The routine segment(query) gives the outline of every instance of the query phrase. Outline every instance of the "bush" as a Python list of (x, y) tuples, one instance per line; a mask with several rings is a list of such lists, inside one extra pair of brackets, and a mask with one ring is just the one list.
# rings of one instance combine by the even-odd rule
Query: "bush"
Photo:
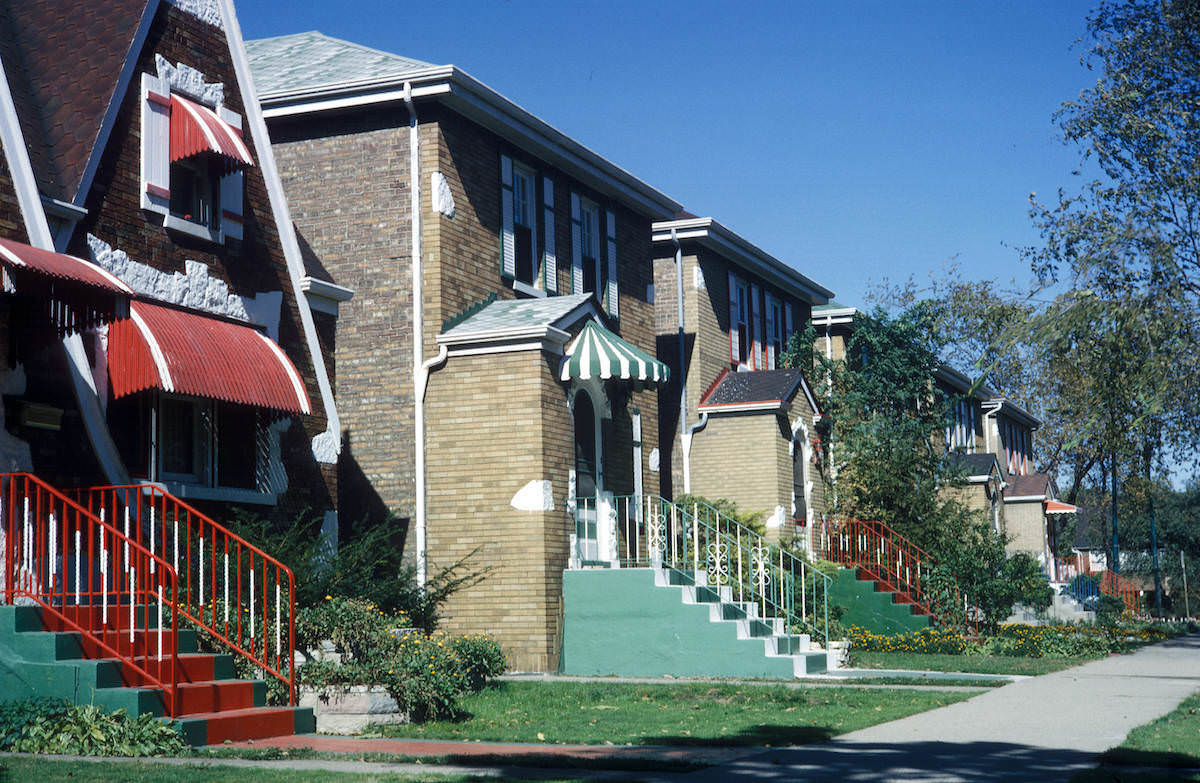
[(131, 719), (123, 709), (111, 713), (95, 705), (74, 706), (64, 700), (33, 699), (2, 704), (0, 708), (0, 751), (91, 756), (165, 756), (182, 754), (186, 748), (177, 724), (163, 721), (147, 713)]
[(848, 636), (852, 650), (933, 654), (964, 654), (968, 648), (966, 640), (962, 634), (952, 630), (927, 628), (907, 633), (894, 635), (875, 634), (860, 627), (854, 626), (849, 629)]
[(1106, 625), (1112, 625), (1118, 622), (1122, 617), (1125, 612), (1125, 605), (1120, 599), (1111, 595), (1106, 594), (1101, 595), (1096, 610), (1096, 616), (1097, 622)]
[(491, 679), (504, 673), (508, 664), (503, 650), (493, 639), (484, 635), (469, 635), (452, 639), (452, 646), (455, 653), (460, 659), (468, 688), (473, 692), (478, 692)]
[[(297, 642), (309, 659), (297, 670), (300, 684), (322, 691), (354, 685), (381, 685), (413, 722), (453, 718), (459, 714), (458, 699), (464, 692), (480, 690), (489, 679), (504, 671), (506, 662), (503, 652), (493, 639), (483, 635), (454, 638), (415, 630), (397, 634), (393, 630), (408, 625), (408, 616), (402, 612), (389, 613), (368, 602), (354, 599), (328, 597), (319, 605), (302, 609), (297, 617)], [(313, 654), (326, 638), (331, 641), (342, 662), (316, 660)]]

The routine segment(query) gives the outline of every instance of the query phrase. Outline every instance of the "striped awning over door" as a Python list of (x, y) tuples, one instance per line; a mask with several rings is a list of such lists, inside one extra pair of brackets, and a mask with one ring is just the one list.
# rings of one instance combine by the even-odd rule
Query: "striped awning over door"
[(619, 337), (594, 321), (588, 321), (582, 330), (567, 347), (560, 366), (560, 378), (565, 382), (573, 379), (586, 380), (592, 378), (607, 379), (614, 378), (646, 382), (665, 383), (669, 378), (669, 368), (646, 352)]

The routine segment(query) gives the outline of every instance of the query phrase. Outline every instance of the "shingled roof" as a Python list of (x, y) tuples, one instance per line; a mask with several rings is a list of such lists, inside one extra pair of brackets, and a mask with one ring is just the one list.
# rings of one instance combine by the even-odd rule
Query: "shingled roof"
[(125, 63), (149, 0), (106, 0), (81, 6), (59, 0), (7, 0), (0, 5), (0, 53), (40, 191), (47, 196), (69, 202), (75, 199)]
[(328, 36), (317, 30), (303, 33), (246, 41), (246, 48), (259, 94), (267, 94), (393, 77), (434, 67), (429, 63), (389, 53)]
[(779, 369), (749, 372), (736, 372), (724, 371), (700, 400), (699, 409), (713, 412), (729, 406), (787, 404), (803, 389), (815, 410), (815, 401), (800, 369)]

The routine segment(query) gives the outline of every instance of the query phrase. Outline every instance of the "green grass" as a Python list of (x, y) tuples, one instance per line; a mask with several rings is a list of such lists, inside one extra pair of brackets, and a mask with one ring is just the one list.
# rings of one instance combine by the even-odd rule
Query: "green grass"
[(1195, 770), (1200, 769), (1200, 692), (1185, 700), (1171, 713), (1131, 731), (1123, 744), (1102, 754), (1100, 768), (1076, 775), (1070, 783), (1096, 783), (1119, 780), (1131, 783), (1156, 783), (1160, 781), (1198, 781), (1200, 776)]
[(471, 740), (578, 744), (685, 745), (733, 746), (798, 744), (823, 740), (835, 735), (884, 722), (970, 698), (969, 692), (840, 688), (790, 688), (782, 686), (702, 684), (640, 685), (627, 683), (511, 682), (499, 683), (463, 700), (463, 706), (472, 716), (462, 721), (378, 727), (385, 736)]
[(0, 781), (10, 782), (37, 781), (41, 783), (160, 783), (168, 779), (172, 783), (323, 783), (330, 780), (339, 783), (466, 783), (470, 781), (510, 781), (514, 779), (456, 775), (371, 774), (333, 772), (320, 770), (272, 769), (192, 764), (182, 765), (120, 761), (75, 761), (7, 756), (0, 758)]
[(858, 685), (915, 685), (934, 689), (942, 687), (961, 687), (994, 688), (1009, 684), (1009, 680), (962, 677), (943, 677), (933, 678), (925, 676), (896, 676), (892, 677), (851, 677), (838, 681), (842, 683)]
[(853, 651), (851, 665), (857, 668), (925, 670), (987, 674), (1041, 675), (1083, 664), (1096, 659), (1089, 657), (1051, 658), (1047, 657), (1039, 658), (997, 656), (971, 656), (940, 654), (876, 652), (870, 651)]

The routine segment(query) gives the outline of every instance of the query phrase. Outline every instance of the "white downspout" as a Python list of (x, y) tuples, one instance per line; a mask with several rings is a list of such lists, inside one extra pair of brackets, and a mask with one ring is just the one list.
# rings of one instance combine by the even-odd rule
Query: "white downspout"
[[(685, 365), (686, 357), (685, 344), (684, 305), (682, 259), (681, 245), (677, 237), (677, 229), (671, 228), (671, 238), (675, 248), (675, 263), (677, 282), (677, 331), (679, 351), (680, 397), (679, 413), (681, 446), (688, 433), (687, 424), (688, 414), (687, 391), (687, 370)], [(689, 447), (684, 447), (684, 473), (685, 493), (690, 482), (687, 465), (687, 456)]]
[(690, 467), (690, 454), (692, 439), (695, 433), (704, 428), (707, 423), (708, 417), (707, 412), (701, 411), (699, 420), (694, 424), (690, 426), (682, 436), (684, 480), (684, 494), (691, 494)]
[(424, 408), (425, 388), (429, 369), (423, 365), (423, 280), (419, 159), (419, 123), (412, 95), (411, 82), (405, 80), (403, 98), (409, 117), (409, 143), (411, 242), (411, 261), (413, 281), (413, 359), (415, 459), (415, 517), (417, 584), (422, 588), (427, 582), (427, 551), (425, 425)]

